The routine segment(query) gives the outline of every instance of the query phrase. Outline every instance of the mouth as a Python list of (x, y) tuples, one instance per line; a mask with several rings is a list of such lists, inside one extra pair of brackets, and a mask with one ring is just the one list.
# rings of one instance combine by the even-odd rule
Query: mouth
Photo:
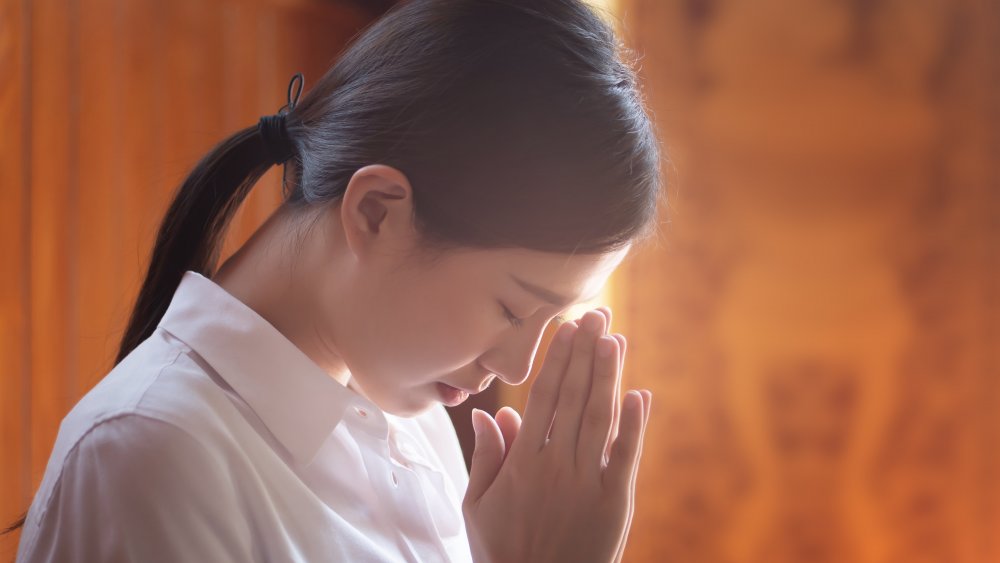
[(474, 395), (486, 390), (493, 381), (496, 375), (488, 374), (489, 376), (484, 380), (480, 384), (477, 388), (472, 388), (458, 387), (442, 382), (437, 382), (436, 386), (443, 402), (449, 406), (455, 406), (467, 400), (469, 396)]
[(442, 382), (438, 382), (436, 386), (442, 401), (446, 405), (452, 407), (456, 406), (468, 399), (469, 395), (477, 392), (451, 386)]

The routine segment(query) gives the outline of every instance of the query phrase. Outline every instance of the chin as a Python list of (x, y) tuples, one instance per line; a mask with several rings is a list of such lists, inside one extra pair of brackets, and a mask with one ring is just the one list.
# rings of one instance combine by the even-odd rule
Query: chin
[(432, 402), (427, 402), (417, 405), (410, 403), (402, 405), (394, 405), (390, 408), (382, 408), (383, 411), (396, 416), (408, 418), (419, 415), (429, 410), (436, 404)]
[(409, 418), (419, 415), (433, 408), (438, 402), (420, 393), (415, 388), (404, 392), (402, 397), (397, 396), (377, 399), (373, 401), (385, 412), (396, 416)]

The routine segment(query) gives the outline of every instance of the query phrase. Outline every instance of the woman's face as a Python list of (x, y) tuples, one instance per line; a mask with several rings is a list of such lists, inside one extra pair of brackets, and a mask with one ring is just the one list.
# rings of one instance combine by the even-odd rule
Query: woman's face
[(326, 230), (330, 248), (323, 253), (336, 256), (315, 279), (322, 280), (313, 290), (319, 292), (314, 320), (327, 348), (332, 349), (351, 373), (351, 384), (386, 412), (402, 416), (413, 416), (446, 399), (441, 384), (473, 392), (485, 389), (495, 377), (515, 386), (527, 378), (542, 334), (549, 322), (574, 304), (593, 299), (630, 248), (597, 255), (552, 254), (522, 249), (465, 249), (448, 251), (433, 262), (416, 258), (419, 238), (413, 228), (410, 191), (403, 175), (388, 167), (367, 168), (354, 175)]
[(543, 331), (552, 319), (575, 303), (594, 298), (628, 250), (596, 256), (548, 254), (523, 250), (469, 250), (451, 252), (431, 267), (408, 268), (366, 276), (363, 285), (342, 315), (351, 319), (350, 329), (341, 333), (338, 343), (355, 385), (384, 411), (403, 416), (414, 415), (440, 401), (449, 404), (440, 384), (475, 392), (482, 391), (496, 377), (515, 386), (527, 378)]

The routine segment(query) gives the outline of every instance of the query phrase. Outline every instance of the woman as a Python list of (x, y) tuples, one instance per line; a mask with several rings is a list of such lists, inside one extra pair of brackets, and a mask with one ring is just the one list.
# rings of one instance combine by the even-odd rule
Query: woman
[[(631, 519), (636, 471), (651, 395), (631, 390), (618, 402), (625, 338), (607, 333), (612, 313), (605, 307), (559, 326), (522, 418), (512, 409), (472, 413), (477, 443), (468, 474), (443, 404), (454, 405), (498, 379), (515, 386), (527, 378), (542, 332), (567, 307), (592, 296), (635, 244), (656, 232), (659, 146), (620, 45), (609, 27), (579, 0), (413, 0), (401, 3), (364, 32), (299, 103), (301, 76), (293, 77), (287, 107), (223, 141), (196, 165), (167, 212), (114, 369), (65, 416), (39, 489), (23, 523), (18, 561), (611, 561), (620, 559)], [(284, 203), (231, 259), (216, 267), (226, 225), (257, 179), (275, 163), (287, 166)]]

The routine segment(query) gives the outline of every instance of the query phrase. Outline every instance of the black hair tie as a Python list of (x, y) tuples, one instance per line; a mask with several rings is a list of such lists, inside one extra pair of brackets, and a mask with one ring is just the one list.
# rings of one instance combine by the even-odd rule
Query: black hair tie
[[(296, 73), (289, 82), (287, 102), (276, 114), (261, 117), (258, 123), (258, 131), (271, 164), (282, 164), (294, 155), (296, 151), (296, 147), (289, 137), (286, 126), (286, 114), (295, 108), (302, 90), (304, 79), (302, 73)], [(298, 86), (293, 99), (292, 91), (297, 82)]]

